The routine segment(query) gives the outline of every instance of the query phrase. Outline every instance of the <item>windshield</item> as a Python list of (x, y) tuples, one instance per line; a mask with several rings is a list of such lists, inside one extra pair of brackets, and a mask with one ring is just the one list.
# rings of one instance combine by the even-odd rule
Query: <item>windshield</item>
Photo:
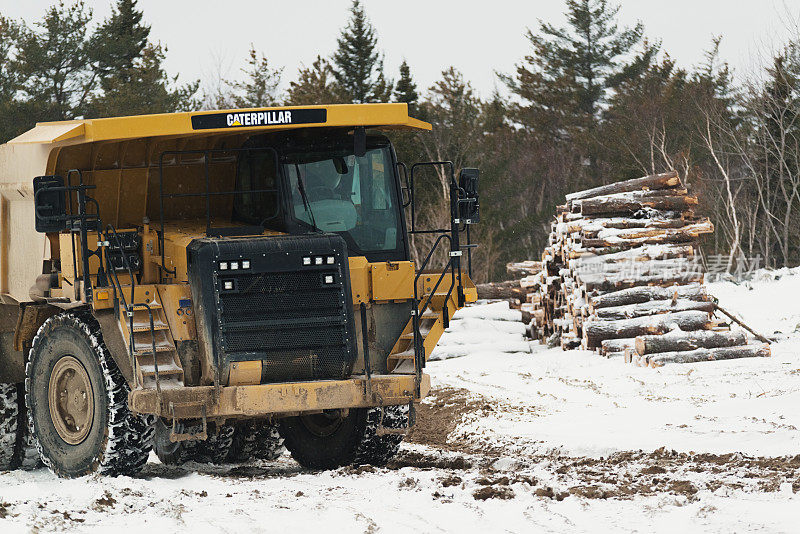
[(369, 256), (375, 253), (399, 250), (401, 243), (399, 213), (389, 148), (383, 147), (368, 149), (363, 157), (353, 156), (352, 147), (346, 148), (288, 154), (284, 161), (284, 170), (290, 182), (292, 208), (294, 218), (320, 231), (337, 233), (346, 239), (351, 253)]

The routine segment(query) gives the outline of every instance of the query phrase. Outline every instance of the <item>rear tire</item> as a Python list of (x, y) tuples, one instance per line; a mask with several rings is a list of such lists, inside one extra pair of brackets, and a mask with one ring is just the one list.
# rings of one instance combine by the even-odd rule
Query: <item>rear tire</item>
[[(383, 467), (396, 453), (403, 438), (403, 434), (377, 434), (381, 417), (381, 408), (350, 409), (346, 416), (335, 416), (334, 412), (286, 418), (280, 421), (280, 431), (285, 441), (285, 445), (295, 460), (305, 468), (326, 470), (348, 465), (370, 464)], [(407, 427), (408, 405), (385, 407), (383, 422), (385, 428), (403, 429)]]
[[(177, 442), (171, 442), (169, 438), (172, 430), (171, 422), (158, 419), (155, 424), (154, 449), (160, 461), (166, 465), (181, 465), (187, 462), (222, 464), (226, 463), (234, 440), (234, 426), (225, 424), (218, 427), (214, 425), (208, 425), (208, 438), (202, 442), (196, 440)], [(180, 432), (190, 431), (196, 433), (202, 430), (202, 423), (187, 424), (179, 422), (178, 427)]]
[(270, 461), (275, 460), (281, 456), (285, 450), (284, 441), (279, 432), (277, 424), (261, 420), (239, 421), (235, 426), (235, 431), (233, 437), (233, 443), (230, 449), (227, 460), (230, 463), (238, 463), (256, 460), (263, 460)]
[(33, 341), (26, 369), (26, 401), (29, 425), (43, 462), (58, 476), (72, 478), (96, 472), (110, 476), (135, 474), (145, 465), (152, 445), (152, 419), (129, 412), (127, 402), (130, 389), (104, 344), (98, 323), (90, 314), (61, 313), (48, 319), (40, 328)]
[(20, 429), (20, 413), (18, 401), (18, 390), (16, 384), (0, 383), (0, 470), (7, 470), (17, 468), (14, 464), (15, 460), (18, 438), (18, 433)]

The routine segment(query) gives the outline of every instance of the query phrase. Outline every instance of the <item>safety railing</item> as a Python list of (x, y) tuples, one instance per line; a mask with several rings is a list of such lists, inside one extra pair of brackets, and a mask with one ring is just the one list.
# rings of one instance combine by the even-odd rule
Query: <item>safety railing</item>
[[(406, 165), (398, 164), (398, 169), (402, 169), (406, 183), (403, 189), (408, 191), (408, 199), (403, 199), (403, 207), (411, 207), (410, 235), (437, 235), (425, 258), (418, 268), (414, 281), (414, 299), (412, 313), (412, 326), (414, 358), (415, 387), (419, 396), (423, 368), (426, 364), (424, 342), (420, 328), (422, 317), (431, 305), (445, 277), (450, 275), (450, 284), (443, 301), (442, 319), (446, 329), (449, 322), (449, 311), (448, 307), (453, 291), (456, 290), (459, 307), (464, 305), (465, 301), (461, 265), (462, 248), (469, 250), (475, 246), (470, 242), (469, 225), (465, 223), (462, 229), (459, 217), (459, 207), (464, 198), (464, 192), (456, 182), (454, 174), (454, 165), (451, 161), (420, 162), (411, 166), (410, 181)], [(416, 218), (415, 173), (419, 168), (443, 166), (449, 177), (450, 229), (416, 229)], [(432, 287), (420, 299), (419, 290), (419, 280), (423, 276), (434, 255), (445, 240), (447, 244), (447, 260)], [(466, 229), (467, 242), (463, 246), (460, 242), (460, 233)], [(468, 268), (471, 276), (471, 255), (468, 251)]]
[[(145, 302), (135, 303), (135, 292), (136, 280), (135, 273), (126, 255), (121, 253), (124, 269), (128, 272), (130, 287), (130, 305), (126, 299), (124, 288), (117, 274), (117, 268), (111, 260), (109, 254), (104, 254), (107, 272), (111, 273), (107, 276), (111, 282), (114, 298), (115, 310), (118, 316), (124, 309), (125, 317), (128, 322), (129, 344), (129, 356), (134, 382), (134, 387), (143, 387), (143, 383), (139, 382), (138, 375), (136, 371), (136, 352), (134, 322), (136, 308), (147, 310), (151, 338), (154, 376), (159, 406), (161, 402), (161, 387), (159, 375), (154, 318), (152, 308)], [(113, 238), (117, 250), (123, 250), (122, 242), (116, 230), (112, 225), (107, 225), (106, 230), (106, 238)]]
[[(206, 235), (215, 235), (215, 230), (212, 226), (212, 213), (211, 198), (221, 196), (232, 196), (249, 194), (278, 193), (277, 188), (219, 191), (211, 191), (211, 176), (209, 165), (214, 155), (225, 155), (234, 156), (237, 165), (236, 180), (238, 180), (238, 155), (243, 152), (249, 155), (256, 154), (260, 152), (273, 154), (275, 169), (275, 176), (278, 177), (278, 153), (274, 148), (267, 147), (250, 148), (212, 149), (173, 151), (165, 151), (160, 154), (158, 167), (159, 177), (159, 206), (160, 226), (159, 241), (161, 253), (161, 267), (166, 274), (175, 274), (175, 270), (167, 267), (164, 244), (165, 212), (164, 199), (200, 197), (205, 199)], [(165, 157), (170, 156), (179, 157), (189, 155), (200, 156), (203, 166), (203, 175), (205, 187), (205, 191), (199, 192), (171, 193), (164, 193), (164, 177)], [(264, 219), (267, 220), (278, 215), (276, 202), (276, 211), (274, 215)]]

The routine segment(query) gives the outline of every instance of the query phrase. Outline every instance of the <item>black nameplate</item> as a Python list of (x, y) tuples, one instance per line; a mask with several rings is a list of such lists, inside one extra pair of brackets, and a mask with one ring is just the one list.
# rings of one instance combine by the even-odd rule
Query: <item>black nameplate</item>
[(196, 115), (191, 117), (193, 130), (258, 127), (280, 125), (290, 125), (320, 123), (325, 123), (327, 119), (327, 109), (271, 109), (273, 110), (231, 112)]

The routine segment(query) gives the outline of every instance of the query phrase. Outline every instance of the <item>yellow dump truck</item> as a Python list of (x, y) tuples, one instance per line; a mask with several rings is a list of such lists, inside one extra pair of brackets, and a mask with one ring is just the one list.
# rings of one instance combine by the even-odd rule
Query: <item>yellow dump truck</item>
[[(210, 111), (41, 123), (0, 148), (0, 470), (42, 461), (59, 476), (72, 477), (90, 473), (131, 474), (143, 467), (152, 448), (165, 463), (192, 461), (226, 462), (275, 457), (285, 447), (302, 466), (321, 470), (354, 463), (384, 464), (391, 458), (414, 419), (414, 407), (428, 392), (431, 378), (423, 372), (427, 358), (455, 311), (477, 297), (469, 275), (469, 227), (479, 219), (476, 168), (456, 172), (450, 162), (399, 163), (385, 130), (426, 131), (431, 125), (408, 116), (406, 104), (367, 104)], [(416, 229), (414, 177), (434, 165), (450, 180), (450, 223), (448, 228)], [(423, 232), (434, 246), (420, 266), (410, 261), (409, 238)]]

